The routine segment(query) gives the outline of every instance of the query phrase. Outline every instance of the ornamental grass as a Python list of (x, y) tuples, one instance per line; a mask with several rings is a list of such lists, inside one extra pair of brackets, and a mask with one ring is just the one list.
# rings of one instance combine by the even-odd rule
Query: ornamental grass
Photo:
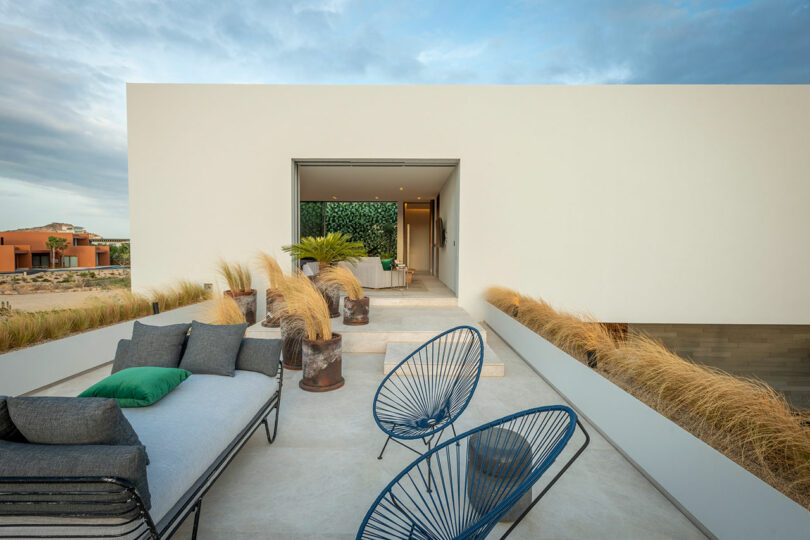
[(597, 371), (628, 392), (805, 507), (810, 509), (810, 411), (794, 409), (779, 392), (760, 380), (735, 376), (718, 369), (697, 364), (679, 356), (650, 336), (637, 332), (621, 337), (593, 318), (556, 310), (541, 299), (534, 299), (504, 288), (492, 287), (485, 294), (485, 300), (584, 363), (590, 350), (597, 363)]
[(252, 289), (252, 282), (250, 272), (246, 265), (239, 263), (229, 263), (221, 259), (218, 265), (217, 270), (221, 277), (225, 279), (229, 290), (232, 294), (249, 293)]
[(283, 311), (282, 316), (291, 332), (296, 334), (296, 330), (303, 332), (307, 339), (311, 341), (320, 340), (328, 340), (332, 338), (331, 320), (328, 307), (322, 294), (309, 278), (299, 272), (291, 276), (285, 277), (280, 283), (279, 289), (284, 297)]
[(206, 310), (205, 317), (208, 324), (223, 325), (239, 324), (247, 322), (245, 316), (237, 303), (232, 297), (223, 295), (215, 295)]
[(0, 320), (0, 353), (46, 341), (62, 338), (75, 333), (82, 332), (152, 314), (152, 301), (158, 302), (162, 311), (184, 306), (205, 300), (211, 295), (203, 286), (181, 281), (176, 286), (151, 292), (150, 297), (139, 295), (126, 291), (107, 298), (93, 298), (80, 307), (46, 311), (29, 312), (15, 311)]
[(346, 292), (349, 299), (358, 300), (364, 298), (363, 287), (351, 271), (345, 267), (335, 266), (331, 266), (319, 274), (319, 283), (324, 285), (328, 288), (337, 288)]
[(270, 290), (276, 290), (284, 276), (282, 268), (274, 257), (264, 252), (260, 251), (256, 258), (259, 267), (267, 278)]

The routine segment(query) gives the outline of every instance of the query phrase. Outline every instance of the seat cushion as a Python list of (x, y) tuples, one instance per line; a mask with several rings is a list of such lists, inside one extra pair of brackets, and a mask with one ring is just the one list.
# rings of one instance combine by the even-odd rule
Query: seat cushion
[(193, 321), (188, 342), (179, 367), (195, 374), (209, 374), (229, 376), (233, 376), (242, 339), (247, 328), (247, 323), (227, 325), (212, 325)]
[(0, 477), (70, 477), (99, 476), (120, 478), (128, 481), (134, 485), (147, 509), (150, 507), (150, 495), (146, 470), (146, 455), (142, 446), (78, 445), (58, 445), (19, 443), (0, 441)]
[(130, 407), (142, 407), (151, 405), (160, 400), (191, 375), (189, 371), (177, 368), (147, 367), (133, 367), (116, 372), (95, 384), (80, 394), (79, 397), (102, 397), (115, 399), (121, 408)]
[(163, 399), (150, 407), (125, 409), (124, 414), (149, 450), (151, 461), (147, 471), (152, 502), (152, 517), (158, 523), (241, 432), (276, 391), (278, 381), (260, 373), (237, 370), (234, 377), (194, 374)]
[(139, 367), (148, 366), (177, 368), (181, 359), (183, 344), (191, 324), (179, 324), (163, 326), (153, 326), (134, 321), (132, 340), (128, 348), (128, 353), (125, 360), (121, 362), (114, 362), (112, 371), (116, 372), (131, 367)]
[(141, 442), (133, 428), (122, 413), (115, 399), (99, 398), (46, 397), (16, 397), (7, 399), (9, 412), (12, 422), (29, 443), (60, 445), (116, 445), (139, 446)]
[(282, 339), (242, 338), (240, 347), (236, 362), (236, 369), (262, 373), (270, 377), (275, 377), (279, 368), (282, 344)]

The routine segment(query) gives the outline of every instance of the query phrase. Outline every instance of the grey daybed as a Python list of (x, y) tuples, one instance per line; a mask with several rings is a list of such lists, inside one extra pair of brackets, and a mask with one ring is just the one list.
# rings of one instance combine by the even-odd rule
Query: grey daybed
[[(195, 512), (193, 538), (197, 533), (202, 498), (259, 426), (263, 424), (269, 444), (275, 440), (283, 376), (278, 352), (270, 358), (274, 365), (259, 372), (236, 368), (231, 376), (194, 373), (157, 403), (146, 407), (120, 409), (143, 446), (85, 445), (48, 445), (6, 440), (0, 419), (0, 538), (41, 537), (169, 538), (191, 513)], [(121, 475), (105, 474), (109, 465)], [(5, 404), (0, 397), (0, 417)], [(62, 398), (80, 401), (87, 398)]]

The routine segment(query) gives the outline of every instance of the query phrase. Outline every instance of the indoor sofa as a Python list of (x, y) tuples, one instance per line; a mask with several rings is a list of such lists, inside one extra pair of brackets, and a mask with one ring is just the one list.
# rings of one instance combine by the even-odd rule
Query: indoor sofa
[(390, 270), (384, 270), (380, 257), (363, 257), (354, 262), (341, 262), (340, 265), (345, 267), (352, 271), (354, 275), (363, 287), (375, 289), (382, 288), (389, 288), (394, 286), (392, 274)]
[[(192, 537), (196, 537), (202, 497), (260, 425), (264, 425), (268, 443), (272, 443), (276, 435), (283, 374), (280, 364), (280, 340), (240, 338), (239, 355), (228, 376), (211, 373), (201, 366), (177, 387), (151, 406), (120, 408), (115, 400), (96, 398), (0, 398), (0, 538), (25, 536), (58, 537), (169, 538), (191, 513), (195, 512)], [(103, 444), (35, 444), (24, 439), (40, 437), (40, 431), (83, 430), (87, 422), (77, 422), (77, 427), (54, 425), (55, 417), (70, 424), (70, 407), (96, 407), (95, 416), (125, 417), (110, 431), (119, 439)], [(121, 340), (112, 371), (129, 353), (129, 340)], [(187, 337), (183, 343), (183, 361), (190, 345)], [(16, 431), (13, 421), (24, 423)]]

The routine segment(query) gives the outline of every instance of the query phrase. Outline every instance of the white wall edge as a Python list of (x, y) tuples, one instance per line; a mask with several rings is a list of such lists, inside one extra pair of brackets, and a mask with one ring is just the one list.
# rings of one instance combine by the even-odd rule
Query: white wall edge
[(165, 325), (192, 321), (192, 319), (200, 317), (207, 302), (203, 302), (157, 314), (112, 325), (10, 352), (0, 355), (0, 395), (14, 396), (27, 393), (102, 365), (113, 360), (118, 340), (131, 337), (133, 325), (135, 320), (152, 325)]
[(691, 520), (706, 533), (717, 538), (753, 539), (772, 538), (806, 538), (810, 529), (810, 512), (711, 447), (498, 309), (487, 303), (485, 307), (485, 321), (543, 378), (551, 385), (591, 424)]

